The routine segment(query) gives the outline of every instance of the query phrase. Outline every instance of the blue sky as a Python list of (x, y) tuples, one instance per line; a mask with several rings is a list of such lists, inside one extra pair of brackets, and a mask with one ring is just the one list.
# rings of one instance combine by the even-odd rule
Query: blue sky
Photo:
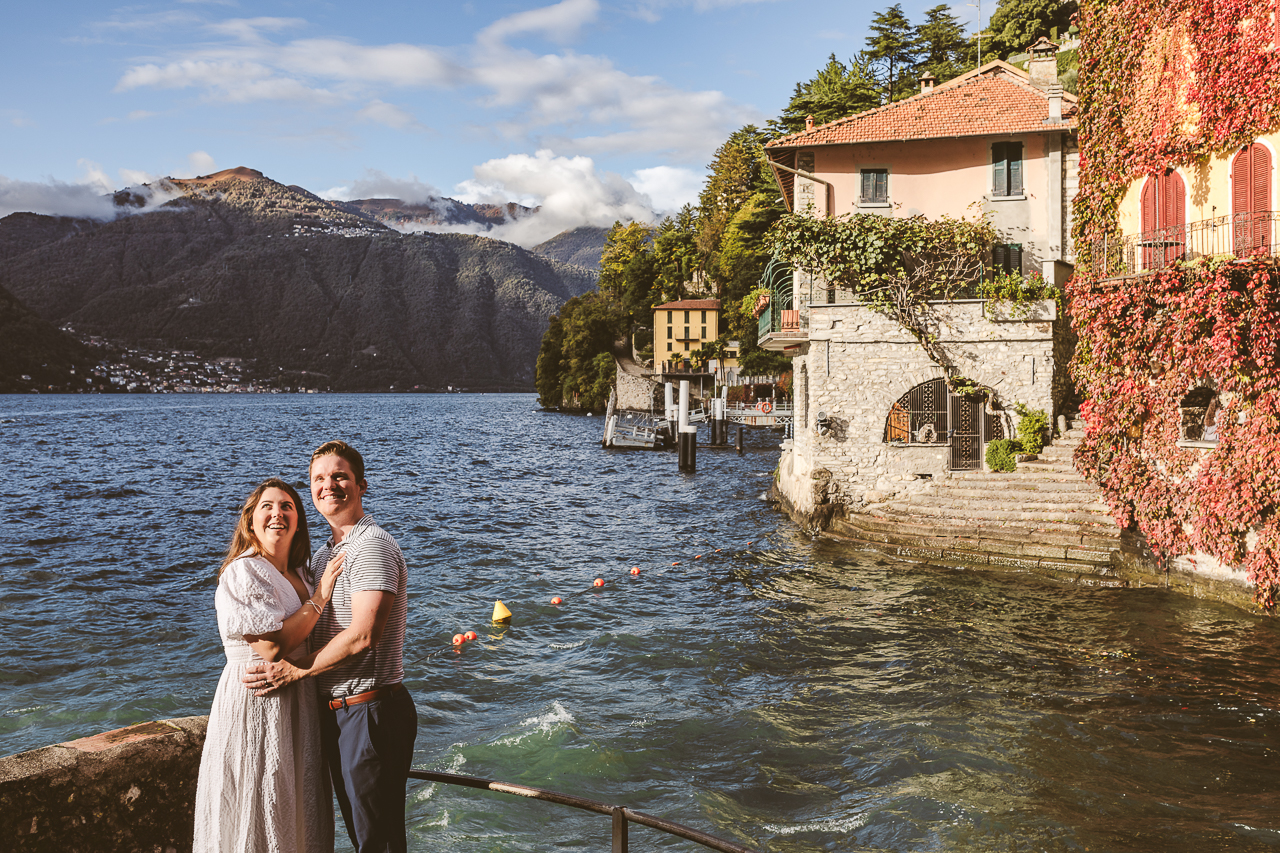
[[(716, 147), (737, 127), (773, 118), (785, 104), (797, 82), (810, 78), (832, 52), (844, 60), (864, 47), (867, 23), (890, 2), (806, 0), (566, 0), (559, 2), (251, 2), (192, 0), (111, 7), (100, 2), (21, 3), (6, 10), (7, 51), (0, 55), (0, 217), (17, 210), (84, 215), (102, 211), (101, 193), (167, 176), (188, 177), (242, 165), (331, 198), (451, 196), (469, 201), (512, 200), (545, 206), (547, 222), (512, 239), (528, 244), (550, 228), (655, 216), (694, 200)], [(902, 2), (909, 19), (918, 23), (931, 2)], [(978, 8), (958, 3), (954, 13), (972, 29)], [(996, 5), (990, 0), (981, 8), (984, 21)]]

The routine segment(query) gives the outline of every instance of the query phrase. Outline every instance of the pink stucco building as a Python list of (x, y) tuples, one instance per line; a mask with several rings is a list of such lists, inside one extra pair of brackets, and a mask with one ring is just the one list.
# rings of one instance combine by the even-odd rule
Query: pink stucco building
[[(984, 443), (1011, 434), (1014, 403), (1058, 415), (1068, 392), (1066, 325), (1050, 299), (1016, 316), (973, 299), (933, 305), (937, 336), (961, 374), (990, 390), (960, 397), (949, 391), (944, 371), (907, 332), (859, 302), (854, 293), (776, 266), (770, 270), (772, 295), (761, 316), (760, 346), (792, 355), (795, 372), (795, 431), (783, 450), (777, 486), (796, 509), (809, 514), (816, 504), (835, 502), (852, 511), (916, 490), (958, 471), (982, 470)], [(938, 86), (927, 74), (913, 97), (774, 140), (765, 149), (790, 210), (822, 217), (869, 213), (895, 217), (988, 216), (998, 235), (989, 255), (989, 268), (1025, 274), (1036, 272), (1061, 285), (1071, 273), (1070, 212), (1077, 175), (1076, 99), (1058, 84), (1055, 44), (1043, 39), (1032, 47), (1028, 72), (998, 60)]]

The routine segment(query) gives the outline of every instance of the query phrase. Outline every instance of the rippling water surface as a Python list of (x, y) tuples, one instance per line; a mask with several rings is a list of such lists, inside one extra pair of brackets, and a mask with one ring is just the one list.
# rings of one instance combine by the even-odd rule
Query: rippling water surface
[[(1280, 851), (1280, 693), (1276, 622), (1161, 592), (1078, 589), (1031, 577), (923, 568), (810, 540), (760, 499), (777, 461), (776, 435), (751, 433), (746, 455), (701, 447), (697, 476), (678, 475), (674, 455), (601, 450), (602, 420), (540, 413), (532, 395), (0, 397), (0, 447), (6, 498), (0, 531), (0, 754), (9, 754), (145, 720), (207, 713), (223, 661), (213, 613), (214, 573), (240, 501), (260, 479), (277, 473), (301, 486), (310, 449), (331, 437), (346, 438), (363, 451), (370, 469), (366, 507), (399, 539), (410, 565), (412, 595), (405, 671), (421, 717), (414, 766), (511, 781), (623, 804), (768, 851)], [(607, 818), (500, 795), (413, 782), (408, 807), (412, 849), (462, 851), (609, 849)], [(694, 845), (634, 826), (635, 849), (696, 849)], [(510, 628), (488, 624), (496, 598), (516, 613)], [(459, 654), (447, 648), (450, 636), (470, 628), (481, 636)], [(314, 537), (328, 534), (307, 502)]]

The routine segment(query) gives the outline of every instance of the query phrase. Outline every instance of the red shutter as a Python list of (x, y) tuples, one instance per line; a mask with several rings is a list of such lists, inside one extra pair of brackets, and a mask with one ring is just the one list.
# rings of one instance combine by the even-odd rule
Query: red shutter
[[(1148, 177), (1143, 186), (1140, 197), (1141, 205), (1141, 231), (1139, 243), (1145, 243), (1156, 238), (1154, 233), (1158, 225), (1158, 211), (1157, 198), (1158, 178)], [(1149, 246), (1142, 249), (1143, 259), (1142, 265), (1144, 269), (1155, 266), (1155, 254)]]
[(1254, 223), (1253, 241), (1256, 248), (1262, 250), (1271, 245), (1270, 224), (1271, 192), (1271, 157), (1269, 149), (1260, 143), (1254, 143), (1251, 147), (1251, 201)]
[(1231, 204), (1233, 244), (1233, 250), (1236, 255), (1246, 255), (1253, 246), (1253, 239), (1250, 214), (1252, 209), (1251, 198), (1252, 150), (1245, 146), (1233, 159), (1231, 169)]

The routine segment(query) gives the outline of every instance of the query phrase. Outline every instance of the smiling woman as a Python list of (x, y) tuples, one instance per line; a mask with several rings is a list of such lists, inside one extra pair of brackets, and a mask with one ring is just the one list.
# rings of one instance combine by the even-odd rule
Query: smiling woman
[(316, 698), (311, 686), (286, 688), (270, 699), (256, 697), (239, 683), (246, 665), (257, 660), (277, 660), (298, 650), (306, 654), (308, 637), (332, 593), (334, 580), (341, 571), (342, 555), (330, 563), (314, 595), (299, 571), (311, 556), (305, 516), (297, 490), (280, 479), (270, 479), (259, 485), (243, 505), (226, 559), (220, 570), (216, 602), (219, 629), (227, 659), (213, 702), (197, 787), (194, 851), (240, 851), (296, 850), (308, 853), (328, 853), (333, 843), (331, 796), (320, 753)]

